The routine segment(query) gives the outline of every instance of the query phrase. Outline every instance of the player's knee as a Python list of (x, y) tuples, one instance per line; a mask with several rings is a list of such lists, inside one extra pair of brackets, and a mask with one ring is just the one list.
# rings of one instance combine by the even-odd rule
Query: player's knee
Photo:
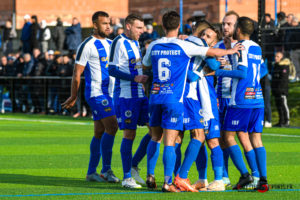
[(106, 132), (111, 135), (115, 136), (117, 131), (118, 131), (118, 126), (117, 121), (116, 123), (112, 123), (106, 128)]
[(220, 145), (219, 144), (218, 138), (214, 138), (207, 141), (207, 142), (210, 149), (212, 149)]
[(124, 132), (123, 137), (129, 140), (134, 140), (136, 135), (136, 130), (131, 130), (128, 129), (124, 130)]
[(252, 136), (251, 138), (251, 142), (254, 149), (255, 148), (263, 147), (263, 143), (262, 142), (261, 137)]
[(225, 143), (227, 146), (231, 146), (236, 144), (236, 142), (234, 136), (229, 135), (225, 137)]

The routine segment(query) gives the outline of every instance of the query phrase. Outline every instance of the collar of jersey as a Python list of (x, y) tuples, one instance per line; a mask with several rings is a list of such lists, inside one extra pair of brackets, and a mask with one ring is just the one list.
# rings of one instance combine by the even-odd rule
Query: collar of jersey
[(134, 41), (136, 41), (128, 37), (123, 33), (122, 32), (121, 36), (129, 40)]

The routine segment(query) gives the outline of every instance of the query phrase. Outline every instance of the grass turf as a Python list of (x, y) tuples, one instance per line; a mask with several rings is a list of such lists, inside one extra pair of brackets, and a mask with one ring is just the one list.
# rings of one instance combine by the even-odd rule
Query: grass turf
[[(89, 145), (93, 132), (93, 123), (91, 119), (72, 119), (68, 117), (28, 115), (16, 114), (0, 115), (0, 199), (126, 199), (190, 199), (194, 198), (211, 199), (300, 199), (300, 158), (299, 154), (300, 150), (300, 129), (273, 128), (264, 130), (263, 140), (267, 151), (268, 179), (274, 189), (266, 193), (250, 192), (212, 192), (169, 194), (160, 194), (160, 189), (163, 179), (163, 172), (162, 155), (159, 159), (155, 171), (159, 189), (150, 192), (145, 188), (138, 190), (130, 190), (122, 188), (119, 184), (108, 184), (85, 182), (85, 176), (89, 159)], [(121, 142), (122, 134), (119, 130), (116, 137), (113, 152), (112, 167), (117, 177), (122, 178), (122, 167), (119, 149)], [(229, 167), (229, 172), (232, 183), (236, 183), (240, 175), (230, 160)], [(133, 153), (137, 149), (140, 139), (147, 133), (147, 128), (139, 128), (133, 148)], [(197, 180), (197, 169), (193, 165), (188, 176), (192, 182)], [(146, 176), (146, 157), (140, 164), (142, 178)], [(210, 160), (208, 166), (208, 181), (213, 180), (213, 173)], [(276, 189), (276, 187), (298, 189), (298, 191), (286, 191)], [(181, 151), (184, 152), (188, 142), (187, 135)], [(161, 146), (161, 156), (163, 148)]]

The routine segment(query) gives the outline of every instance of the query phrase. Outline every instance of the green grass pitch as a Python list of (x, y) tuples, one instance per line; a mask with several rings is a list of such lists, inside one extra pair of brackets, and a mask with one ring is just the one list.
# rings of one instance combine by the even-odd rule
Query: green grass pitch
[[(117, 199), (232, 199), (300, 199), (300, 129), (273, 128), (264, 130), (263, 141), (267, 151), (268, 179), (270, 184), (277, 188), (265, 193), (251, 192), (209, 192), (169, 194), (160, 193), (160, 189), (163, 179), (163, 171), (162, 156), (159, 157), (155, 173), (158, 183), (158, 190), (150, 191), (144, 187), (138, 190), (130, 190), (122, 188), (120, 184), (86, 183), (85, 178), (89, 157), (89, 145), (93, 132), (93, 123), (91, 119), (72, 119), (68, 117), (13, 114), (0, 115), (0, 200), (5, 199)], [(120, 155), (120, 147), (122, 132), (118, 131), (116, 138), (113, 151), (112, 168), (118, 177), (122, 179), (122, 165)], [(229, 172), (232, 183), (236, 183), (240, 175), (230, 160)], [(133, 148), (134, 153), (142, 137), (148, 130), (142, 127), (137, 130), (137, 136)], [(192, 166), (188, 177), (193, 182), (197, 180), (196, 166)], [(146, 176), (146, 157), (140, 164), (142, 178)], [(213, 173), (210, 160), (208, 166), (208, 180), (213, 181)], [(182, 149), (183, 153), (190, 139), (186, 134)], [(163, 146), (161, 146), (161, 155), (162, 155)]]

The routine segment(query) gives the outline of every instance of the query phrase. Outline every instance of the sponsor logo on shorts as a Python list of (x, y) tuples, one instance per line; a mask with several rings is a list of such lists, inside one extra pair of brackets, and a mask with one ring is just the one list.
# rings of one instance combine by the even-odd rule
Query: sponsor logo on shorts
[(219, 125), (215, 125), (214, 127), (217, 132), (219, 129)]
[(101, 100), (103, 101), (101, 102), (103, 106), (107, 106), (109, 103), (107, 99), (103, 99), (105, 100)]
[(203, 110), (201, 109), (200, 108), (199, 113), (202, 117), (203, 115)]
[(105, 112), (109, 112), (113, 109), (110, 107), (106, 108), (104, 110)]
[(190, 118), (184, 118), (183, 121), (184, 124), (186, 124), (190, 122)]
[(239, 120), (232, 120), (232, 125), (238, 125), (239, 124)]
[(125, 110), (125, 115), (128, 119), (129, 118), (132, 116), (132, 111), (131, 110), (127, 110), (126, 112)]
[(131, 119), (126, 119), (125, 122), (126, 124), (130, 124), (131, 123)]
[(204, 124), (204, 118), (202, 118), (199, 120), (201, 124)]
[(178, 123), (177, 122), (178, 119), (174, 117), (173, 116), (170, 120), (170, 122), (174, 123)]

